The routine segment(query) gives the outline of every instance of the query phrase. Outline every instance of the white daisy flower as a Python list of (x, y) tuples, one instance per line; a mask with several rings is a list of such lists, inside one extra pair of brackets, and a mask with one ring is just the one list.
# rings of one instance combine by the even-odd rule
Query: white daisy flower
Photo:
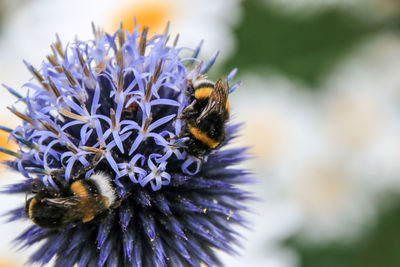
[(256, 75), (245, 75), (240, 78), (247, 89), (248, 90), (235, 92), (231, 97), (232, 106), (236, 107), (232, 112), (240, 119), (246, 121), (243, 132), (247, 133), (239, 138), (244, 144), (252, 147), (251, 153), (257, 157), (249, 164), (254, 164), (256, 168), (263, 168), (259, 171), (271, 171), (293, 154), (293, 149), (297, 149), (299, 145), (305, 148), (312, 146), (312, 138), (308, 138), (311, 125), (315, 124), (315, 119), (311, 94), (306, 93), (308, 89), (302, 88), (281, 77), (275, 76), (271, 76), (267, 78)]
[(254, 231), (243, 233), (248, 241), (244, 244), (245, 250), (243, 256), (233, 262), (227, 258), (224, 262), (226, 266), (243, 266), (247, 264), (254, 266), (275, 266), (290, 267), (298, 265), (294, 252), (282, 247), (279, 244), (298, 231), (301, 217), (298, 207), (293, 205), (284, 195), (285, 188), (278, 176), (280, 169), (285, 167), (289, 157), (301, 146), (305, 149), (314, 146), (309, 138), (309, 130), (314, 123), (315, 117), (312, 112), (312, 105), (311, 96), (295, 87), (295, 85), (284, 79), (276, 76), (267, 78), (251, 74), (246, 74), (240, 78), (247, 90), (242, 92), (237, 91), (232, 95), (230, 100), (233, 106), (232, 115), (234, 119), (247, 121), (243, 130), (245, 134), (239, 138), (240, 145), (251, 146), (251, 153), (256, 157), (248, 163), (250, 169), (255, 170), (256, 176), (259, 183), (256, 189), (261, 201), (253, 206), (256, 214), (251, 220)]
[[(374, 218), (375, 210), (375, 197), (374, 180), (378, 177), (365, 177), (365, 172), (361, 171), (358, 165), (362, 162), (362, 153), (347, 153), (351, 148), (348, 139), (357, 138), (344, 136), (350, 131), (343, 129), (345, 123), (330, 123), (328, 113), (340, 111), (340, 107), (333, 107), (337, 99), (332, 93), (325, 96), (314, 95), (305, 89), (282, 78), (262, 78), (252, 75), (243, 77), (243, 82), (248, 89), (245, 93), (239, 92), (233, 94), (231, 100), (236, 108), (233, 112), (245, 122), (245, 134), (241, 140), (244, 144), (253, 146), (252, 152), (256, 157), (251, 168), (257, 170), (261, 183), (258, 188), (264, 204), (260, 212), (269, 214), (271, 210), (277, 211), (283, 204), (291, 216), (290, 226), (281, 237), (287, 237), (300, 230), (309, 240), (324, 240), (344, 237), (357, 236), (364, 228), (360, 226)], [(343, 132), (341, 139), (334, 136), (331, 124), (338, 128), (336, 132)], [(279, 232), (279, 228), (271, 226), (268, 231)], [(260, 229), (255, 230), (258, 234), (265, 230), (260, 222)], [(271, 223), (271, 217), (264, 221), (264, 225)], [(346, 140), (340, 147), (339, 141)], [(274, 238), (264, 238), (273, 242)], [(348, 113), (344, 118), (351, 118)], [(355, 120), (363, 118), (355, 116)]]
[(329, 135), (336, 147), (351, 158), (354, 166), (369, 182), (373, 186), (382, 190), (395, 188), (400, 189), (400, 182), (398, 178), (400, 174), (400, 141), (399, 137), (400, 131), (399, 105), (400, 101), (400, 77), (398, 71), (400, 67), (400, 40), (397, 36), (389, 35), (381, 35), (373, 38), (367, 42), (352, 56), (345, 61), (330, 77), (325, 86), (327, 91), (321, 95), (321, 104), (320, 112), (322, 116), (322, 130)]
[(282, 167), (280, 176), (284, 187), (284, 197), (295, 206), (300, 214), (300, 220), (299, 229), (303, 238), (308, 241), (322, 241), (355, 238), (361, 234), (371, 222), (375, 214), (375, 203), (374, 194), (367, 182), (349, 163), (341, 154), (326, 148), (321, 147), (320, 151), (314, 151), (306, 155), (302, 158), (288, 164), (284, 170)]

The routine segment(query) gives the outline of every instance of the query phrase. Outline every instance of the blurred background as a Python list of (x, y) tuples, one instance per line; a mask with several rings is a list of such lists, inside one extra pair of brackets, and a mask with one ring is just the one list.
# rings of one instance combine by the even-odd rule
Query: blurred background
[[(25, 59), (37, 68), (48, 53), (57, 32), (65, 45), (76, 37), (84, 40), (91, 39), (91, 21), (112, 33), (122, 20), (125, 29), (132, 29), (134, 15), (139, 25), (150, 25), (150, 32), (161, 32), (167, 21), (171, 21), (172, 32), (180, 32), (180, 46), (195, 47), (201, 40), (205, 40), (200, 58), (206, 59), (220, 49), (220, 56), (209, 77), (214, 80), (236, 67), (240, 69), (235, 80), (242, 81), (242, 86), (230, 96), (234, 122), (246, 122), (241, 137), (235, 145), (250, 146), (255, 159), (245, 165), (254, 171), (258, 184), (250, 187), (261, 200), (251, 204), (255, 213), (248, 216), (254, 227), (242, 233), (245, 237), (240, 257), (221, 256), (226, 266), (285, 267), (357, 267), (400, 266), (400, 110), (400, 1), (396, 0), (183, 0), (129, 0), (108, 1), (0, 0), (0, 82), (25, 93), (21, 87), (32, 77), (21, 61)], [(0, 227), (0, 267), (22, 266), (31, 250), (17, 251), (12, 241), (27, 224), (23, 222), (8, 224), (2, 220)], [(19, 122), (5, 109), (16, 100), (4, 90), (0, 99), (0, 120), (2, 125), (13, 127)], [(0, 213), (24, 204), (24, 196), (13, 197), (0, 195)], [(23, 178), (3, 168), (0, 177), (1, 186)], [(0, 132), (0, 146), (12, 148), (13, 144), (7, 142), (7, 136)]]

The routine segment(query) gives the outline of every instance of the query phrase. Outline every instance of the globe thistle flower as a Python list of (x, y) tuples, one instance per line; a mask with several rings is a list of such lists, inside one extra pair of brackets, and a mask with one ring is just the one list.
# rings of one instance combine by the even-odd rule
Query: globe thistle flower
[[(34, 196), (27, 205), (8, 212), (10, 221), (30, 218), (35, 223), (15, 239), (24, 248), (40, 242), (41, 247), (30, 257), (30, 262), (44, 265), (54, 258), (56, 266), (171, 266), (193, 266), (221, 264), (214, 250), (235, 254), (239, 235), (234, 229), (235, 225), (246, 225), (242, 212), (248, 210), (243, 202), (252, 198), (249, 193), (241, 189), (238, 185), (249, 182), (249, 172), (232, 166), (246, 159), (245, 148), (222, 148), (235, 137), (239, 125), (227, 123), (225, 142), (203, 157), (194, 156), (184, 147), (188, 137), (181, 136), (186, 122), (179, 117), (184, 109), (191, 104), (188, 88), (191, 82), (205, 76), (217, 56), (204, 63), (197, 59), (201, 46), (194, 49), (192, 57), (180, 57), (185, 48), (177, 48), (177, 39), (168, 46), (168, 30), (148, 40), (146, 27), (141, 33), (137, 27), (131, 34), (120, 29), (113, 35), (105, 34), (93, 26), (95, 39), (87, 42), (77, 41), (64, 49), (59, 39), (52, 46), (52, 53), (38, 70), (25, 62), (38, 83), (27, 82), (28, 93), (23, 97), (14, 89), (4, 86), (19, 99), (9, 110), (24, 121), (13, 130), (2, 126), (19, 145), (19, 151), (15, 152), (3, 148), (1, 151), (13, 155), (16, 159), (6, 163), (27, 178), (5, 189), (6, 193), (22, 193)], [(67, 221), (57, 227), (45, 227), (37, 220), (35, 206), (31, 202), (47, 203), (57, 213), (59, 208), (68, 213), (72, 207), (85, 206), (94, 195), (100, 207), (102, 192), (79, 195), (80, 199), (72, 201), (63, 192), (71, 189), (74, 182), (94, 181), (93, 177), (105, 184), (105, 188), (116, 194), (105, 200), (114, 203), (89, 218)], [(80, 207), (81, 216), (92, 210)], [(57, 216), (48, 211), (41, 218)], [(232, 79), (236, 69), (226, 77), (227, 82)], [(51, 194), (55, 197), (39, 198), (40, 194)], [(230, 93), (236, 88), (237, 84), (228, 88)], [(23, 112), (17, 105), (26, 107)]]

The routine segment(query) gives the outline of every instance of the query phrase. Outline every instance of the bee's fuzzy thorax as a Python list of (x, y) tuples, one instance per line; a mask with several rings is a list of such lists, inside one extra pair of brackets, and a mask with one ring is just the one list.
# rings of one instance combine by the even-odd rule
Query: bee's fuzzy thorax
[(100, 195), (107, 197), (108, 201), (108, 207), (109, 207), (115, 203), (116, 199), (116, 194), (115, 190), (112, 185), (112, 181), (110, 177), (106, 174), (102, 172), (97, 172), (90, 176), (88, 179), (92, 180), (96, 185)]
[(200, 79), (192, 81), (193, 87), (194, 89), (207, 88), (213, 88), (215, 84), (215, 82), (205, 79)]

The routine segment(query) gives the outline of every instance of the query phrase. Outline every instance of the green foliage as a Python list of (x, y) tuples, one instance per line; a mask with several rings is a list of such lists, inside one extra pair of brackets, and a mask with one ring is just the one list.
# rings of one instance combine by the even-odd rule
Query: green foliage
[(317, 245), (309, 245), (299, 241), (295, 238), (288, 243), (290, 247), (295, 250), (299, 257), (301, 267), (392, 267), (396, 267), (400, 266), (400, 248), (399, 244), (400, 236), (400, 199), (397, 195), (397, 201), (392, 208), (389, 208), (382, 212), (375, 227), (366, 232), (360, 239), (351, 243), (325, 243)]
[(368, 18), (362, 19), (342, 10), (329, 10), (307, 15), (302, 14), (298, 16), (280, 11), (261, 2), (248, 0), (243, 2), (244, 17), (242, 22), (235, 31), (237, 42), (237, 51), (225, 65), (226, 71), (234, 66), (239, 66), (241, 71), (246, 70), (251, 70), (261, 67), (272, 69), (292, 78), (300, 80), (311, 86), (317, 85), (323, 75), (330, 71), (335, 64), (347, 54), (351, 49), (368, 35), (376, 32), (380, 27), (373, 23), (367, 23)]

